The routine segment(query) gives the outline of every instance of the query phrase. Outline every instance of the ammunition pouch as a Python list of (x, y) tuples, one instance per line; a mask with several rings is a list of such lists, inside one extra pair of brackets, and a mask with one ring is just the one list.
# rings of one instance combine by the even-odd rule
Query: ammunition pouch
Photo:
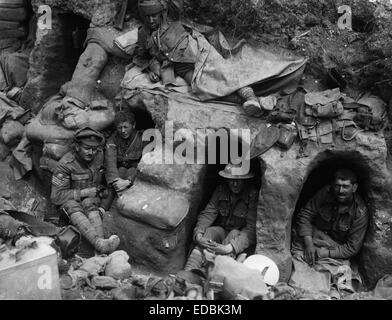
[(342, 103), (338, 101), (334, 101), (324, 105), (319, 104), (311, 106), (308, 106), (305, 110), (306, 115), (311, 116), (318, 118), (328, 119), (335, 118), (336, 118), (343, 114), (344, 110)]
[(280, 125), (279, 127), (280, 131), (280, 135), (278, 140), (276, 143), (278, 146), (286, 150), (290, 149), (294, 142), (294, 141), (297, 136), (297, 131), (295, 127), (291, 125)]
[(354, 117), (354, 120), (357, 125), (365, 130), (378, 131), (382, 130), (385, 127), (386, 123), (386, 113), (385, 116), (378, 117), (374, 115), (370, 107), (365, 106), (357, 109), (357, 111)]

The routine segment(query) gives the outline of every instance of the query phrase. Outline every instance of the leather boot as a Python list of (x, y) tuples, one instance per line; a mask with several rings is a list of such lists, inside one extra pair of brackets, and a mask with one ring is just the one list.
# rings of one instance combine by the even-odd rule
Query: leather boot
[(105, 238), (104, 235), (104, 230), (101, 216), (99, 211), (98, 210), (94, 210), (87, 213), (87, 216), (90, 222), (95, 229), (96, 233), (97, 233), (99, 238)]
[(71, 214), (69, 218), (74, 226), (76, 226), (81, 233), (83, 237), (85, 237), (94, 247), (98, 252), (102, 253), (109, 254), (116, 250), (121, 240), (116, 236), (112, 236), (108, 239), (104, 239), (99, 237), (95, 229), (92, 225), (87, 217), (81, 212), (76, 212)]
[(260, 105), (259, 101), (254, 92), (252, 88), (248, 86), (242, 88), (237, 91), (238, 95), (245, 100), (245, 101), (242, 106), (247, 114), (251, 116), (257, 117), (261, 117), (264, 113), (263, 110)]

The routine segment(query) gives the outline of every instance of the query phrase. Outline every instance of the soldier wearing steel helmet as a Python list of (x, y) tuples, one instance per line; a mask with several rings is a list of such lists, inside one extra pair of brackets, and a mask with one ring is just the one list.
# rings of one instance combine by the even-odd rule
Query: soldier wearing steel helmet
[(190, 271), (194, 269), (200, 269), (203, 264), (203, 249), (207, 249), (215, 254), (237, 256), (242, 253), (247, 249), (254, 247), (256, 243), (256, 218), (258, 195), (256, 188), (252, 186), (250, 179), (254, 177), (254, 174), (250, 172), (247, 173), (241, 172), (241, 167), (237, 165), (229, 164), (218, 174), (225, 179), (225, 183), (218, 186), (206, 207), (200, 214), (194, 231), (193, 236), (196, 245), (186, 263), (185, 270)]

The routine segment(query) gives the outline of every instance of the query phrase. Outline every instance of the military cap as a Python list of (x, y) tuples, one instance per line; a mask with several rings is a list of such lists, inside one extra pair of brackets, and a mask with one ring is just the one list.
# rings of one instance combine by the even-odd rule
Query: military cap
[(154, 15), (166, 10), (167, 10), (167, 4), (162, 0), (139, 0), (138, 6), (139, 8), (140, 13), (145, 16)]
[(240, 164), (236, 165), (229, 163), (230, 164), (226, 165), (225, 169), (219, 172), (219, 175), (224, 178), (229, 179), (249, 179), (254, 177), (254, 173), (250, 172), (244, 172), (244, 168), (242, 168)]
[(75, 141), (77, 142), (81, 142), (89, 146), (101, 146), (104, 141), (104, 136), (99, 132), (91, 128), (87, 127), (80, 129), (75, 133)]

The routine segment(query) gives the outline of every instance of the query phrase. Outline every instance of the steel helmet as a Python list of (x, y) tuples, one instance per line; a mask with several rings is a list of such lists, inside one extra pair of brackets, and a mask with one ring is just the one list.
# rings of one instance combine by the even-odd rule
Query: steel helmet
[(245, 265), (250, 268), (253, 269), (257, 270), (264, 274), (264, 279), (265, 283), (271, 286), (275, 286), (279, 281), (279, 277), (280, 275), (278, 267), (275, 262), (271, 259), (263, 255), (251, 255), (253, 256), (249, 256), (244, 262), (244, 266)]

